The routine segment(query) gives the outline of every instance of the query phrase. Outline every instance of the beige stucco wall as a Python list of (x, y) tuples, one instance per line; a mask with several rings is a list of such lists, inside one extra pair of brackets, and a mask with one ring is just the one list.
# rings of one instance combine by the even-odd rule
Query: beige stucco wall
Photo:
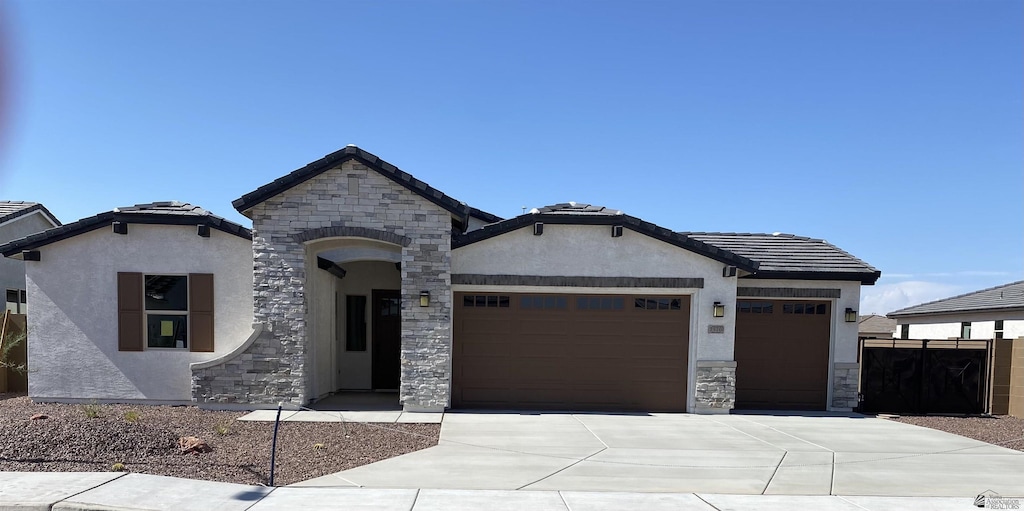
[[(208, 360), (229, 352), (246, 340), (252, 329), (252, 262), (251, 241), (213, 229), (209, 238), (198, 237), (195, 226), (177, 226), (130, 224), (128, 235), (113, 234), (108, 226), (42, 247), (40, 262), (26, 262), (29, 306), (29, 333), (30, 397), (39, 400), (92, 400), (167, 402), (191, 402), (191, 373), (188, 364)], [(184, 350), (148, 350), (140, 352), (120, 352), (117, 348), (117, 272), (140, 272), (152, 274), (214, 273), (215, 303), (215, 353), (194, 353)]]

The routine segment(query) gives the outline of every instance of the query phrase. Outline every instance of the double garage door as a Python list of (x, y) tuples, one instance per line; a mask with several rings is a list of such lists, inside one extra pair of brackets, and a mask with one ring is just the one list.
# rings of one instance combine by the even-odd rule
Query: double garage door
[(464, 408), (653, 411), (685, 411), (688, 392), (686, 388), (690, 301), (688, 296), (585, 295), (555, 294), (455, 293), (454, 313), (452, 406)]
[(831, 303), (826, 301), (741, 299), (737, 303), (735, 358), (737, 364), (736, 385), (736, 409), (822, 410), (826, 408), (831, 316)]

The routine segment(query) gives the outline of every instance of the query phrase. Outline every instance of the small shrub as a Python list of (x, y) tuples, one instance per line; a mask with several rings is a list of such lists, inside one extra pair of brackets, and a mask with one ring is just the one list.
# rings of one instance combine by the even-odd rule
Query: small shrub
[(111, 471), (116, 472), (123, 472), (127, 470), (124, 464), (119, 462), (118, 463), (114, 463), (111, 467)]
[(88, 404), (82, 405), (82, 409), (87, 418), (93, 419), (100, 417), (101, 413), (101, 406), (94, 401)]
[(215, 427), (215, 432), (219, 435), (223, 436), (230, 433), (230, 422), (220, 422)]
[(141, 419), (141, 415), (137, 411), (133, 410), (130, 410), (124, 413), (124, 418), (127, 422), (132, 423), (136, 423)]

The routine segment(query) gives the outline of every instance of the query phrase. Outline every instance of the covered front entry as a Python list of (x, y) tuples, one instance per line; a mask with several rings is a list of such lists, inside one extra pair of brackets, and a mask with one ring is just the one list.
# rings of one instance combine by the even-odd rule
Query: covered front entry
[(825, 301), (741, 299), (737, 303), (735, 347), (736, 373), (736, 409), (822, 410), (826, 409), (831, 321), (831, 302)]
[(628, 411), (685, 411), (687, 398), (687, 359), (690, 317), (690, 296), (665, 296), (484, 293), (456, 293), (454, 306), (453, 377), (452, 407), (460, 408), (543, 409)]

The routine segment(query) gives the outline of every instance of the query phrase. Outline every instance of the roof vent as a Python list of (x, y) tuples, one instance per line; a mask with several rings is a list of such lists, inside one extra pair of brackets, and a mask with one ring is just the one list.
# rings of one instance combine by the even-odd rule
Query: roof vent
[(568, 204), (572, 207), (576, 207), (577, 205), (577, 203), (573, 201), (569, 201)]
[(781, 235), (781, 232), (774, 232), (773, 231), (772, 236), (777, 236)]
[(357, 147), (357, 145), (355, 144), (347, 144), (346, 147)]

